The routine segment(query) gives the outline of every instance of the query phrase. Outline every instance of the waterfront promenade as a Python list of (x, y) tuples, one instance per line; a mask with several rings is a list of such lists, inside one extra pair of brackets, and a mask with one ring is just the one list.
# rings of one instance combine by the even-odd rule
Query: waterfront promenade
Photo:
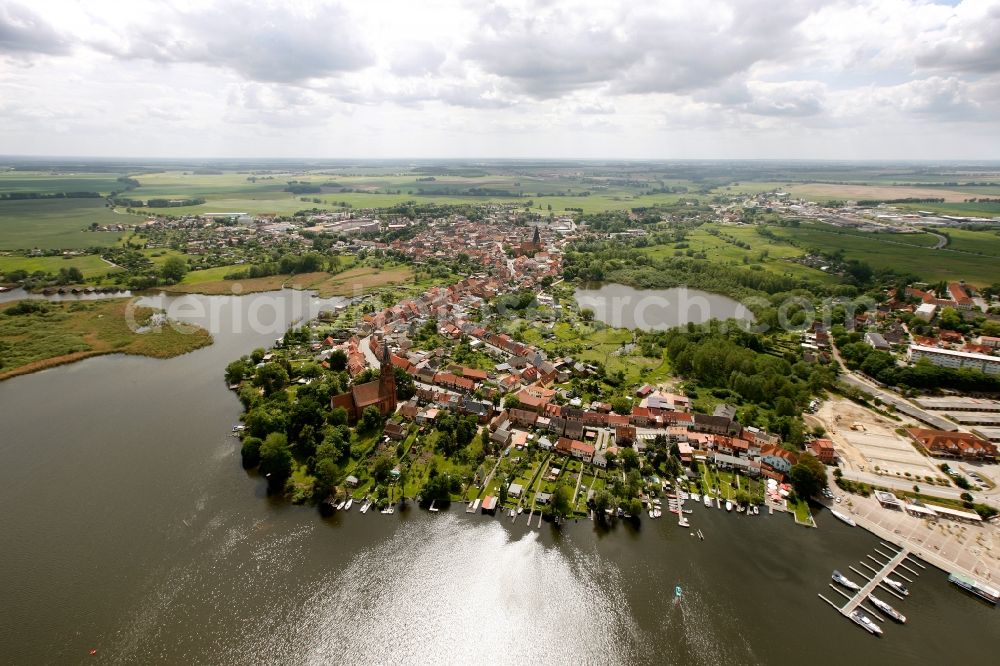
[[(841, 505), (824, 502), (826, 506), (848, 513), (860, 527), (869, 531), (888, 543), (909, 551), (914, 556), (946, 572), (958, 572), (995, 585), (1000, 579), (1000, 530), (994, 523), (969, 524), (940, 519), (935, 521), (909, 515), (905, 512), (883, 508), (875, 499), (852, 495), (844, 495), (845, 499)], [(823, 521), (838, 521), (835, 517), (825, 512), (819, 516), (821, 528)]]

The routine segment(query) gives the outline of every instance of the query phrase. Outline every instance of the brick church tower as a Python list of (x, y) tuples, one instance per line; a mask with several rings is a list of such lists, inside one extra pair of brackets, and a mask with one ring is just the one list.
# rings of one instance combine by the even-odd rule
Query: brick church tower
[(379, 399), (381, 403), (388, 403), (384, 409), (382, 414), (394, 412), (396, 405), (396, 397), (395, 372), (390, 353), (387, 341), (383, 340), (382, 347), (382, 357), (380, 361), (379, 394)]

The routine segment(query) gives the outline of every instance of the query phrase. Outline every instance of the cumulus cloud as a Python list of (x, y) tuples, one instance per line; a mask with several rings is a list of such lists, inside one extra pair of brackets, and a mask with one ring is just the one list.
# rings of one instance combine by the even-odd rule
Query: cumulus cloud
[(69, 50), (67, 39), (57, 31), (35, 11), (24, 5), (10, 3), (0, 5), (0, 53), (17, 54), (66, 54)]
[[(995, 0), (785, 0), (638, 0), (626, 3), (586, 0), (494, 0), (486, 4), (469, 0), (387, 0), (366, 4), (337, 0), (130, 0), (46, 1), (0, 0), (0, 60), (16, 66), (0, 67), (0, 142), (32, 148), (31, 133), (44, 138), (47, 127), (107, 131), (108, 146), (116, 140), (115, 128), (128, 123), (141, 146), (142, 119), (155, 123), (165, 145), (201, 147), (189, 137), (219, 134), (250, 143), (261, 130), (276, 141), (312, 134), (316, 142), (300, 144), (320, 151), (323, 136), (334, 135), (366, 146), (359, 137), (370, 131), (387, 150), (426, 145), (416, 133), (452, 144), (451, 136), (488, 137), (517, 155), (516, 139), (538, 152), (549, 146), (561, 155), (586, 145), (643, 153), (691, 145), (725, 150), (737, 136), (748, 152), (755, 136), (764, 152), (774, 146), (773, 133), (783, 134), (786, 146), (808, 137), (810, 146), (836, 145), (839, 133), (887, 127), (914, 135), (1000, 134), (1000, 4)], [(468, 153), (489, 153), (473, 140), (460, 144)], [(401, 143), (387, 142), (393, 131)]]
[(120, 59), (145, 59), (166, 63), (192, 63), (229, 68), (250, 80), (273, 82), (296, 82), (360, 69), (375, 62), (367, 43), (355, 32), (349, 13), (339, 4), (323, 4), (296, 10), (284, 4), (258, 3), (249, 4), (226, 0), (213, 6), (184, 9), (169, 8), (152, 12), (148, 20), (114, 36), (92, 41), (94, 47)]

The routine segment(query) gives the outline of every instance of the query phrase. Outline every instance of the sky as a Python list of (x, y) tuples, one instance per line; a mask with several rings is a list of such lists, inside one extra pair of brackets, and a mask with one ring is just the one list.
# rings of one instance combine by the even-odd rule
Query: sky
[(155, 157), (786, 159), (1000, 159), (1000, 0), (843, 0), (835, 2), (812, 0), (533, 0), (195, 1), (0, 0), (0, 155)]

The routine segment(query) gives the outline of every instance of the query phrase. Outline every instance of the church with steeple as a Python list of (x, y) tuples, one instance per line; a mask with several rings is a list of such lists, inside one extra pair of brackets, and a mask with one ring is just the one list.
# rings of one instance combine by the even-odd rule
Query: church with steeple
[(521, 255), (525, 255), (530, 257), (543, 250), (539, 228), (536, 224), (533, 234), (531, 242), (524, 242), (519, 245), (517, 249), (517, 254)]
[(383, 340), (381, 344), (380, 373), (379, 378), (368, 382), (351, 386), (349, 391), (335, 396), (331, 400), (331, 409), (342, 407), (346, 409), (350, 423), (355, 423), (360, 419), (363, 412), (368, 406), (376, 406), (383, 418), (394, 413), (397, 403), (394, 367), (392, 363), (388, 345)]

